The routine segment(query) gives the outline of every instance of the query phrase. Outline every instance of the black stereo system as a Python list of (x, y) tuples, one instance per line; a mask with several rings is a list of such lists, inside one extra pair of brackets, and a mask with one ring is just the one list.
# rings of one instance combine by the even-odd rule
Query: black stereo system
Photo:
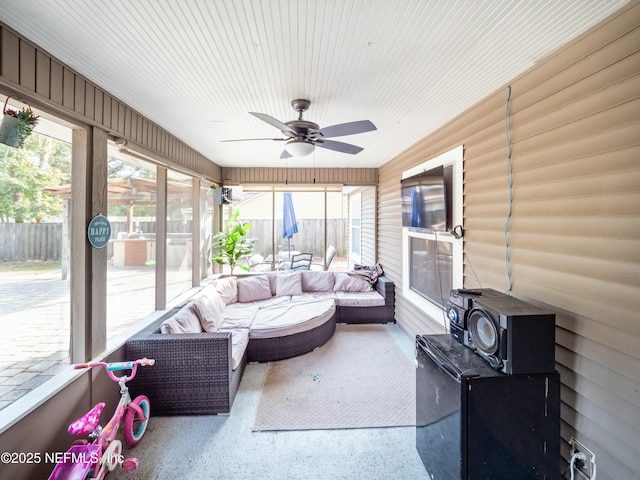
[(473, 309), (473, 299), (477, 299), (483, 295), (484, 297), (493, 296), (499, 296), (504, 294), (492, 289), (487, 288), (483, 289), (455, 289), (450, 291), (450, 298), (447, 307), (447, 315), (450, 322), (450, 332), (452, 336), (461, 343), (469, 347), (470, 345), (467, 318), (468, 320), (468, 313)]
[(455, 289), (450, 292), (447, 314), (450, 322), (450, 333), (459, 342), (472, 349), (481, 356), (494, 368), (506, 374), (554, 373), (555, 363), (555, 314), (547, 312), (531, 304), (492, 289)]

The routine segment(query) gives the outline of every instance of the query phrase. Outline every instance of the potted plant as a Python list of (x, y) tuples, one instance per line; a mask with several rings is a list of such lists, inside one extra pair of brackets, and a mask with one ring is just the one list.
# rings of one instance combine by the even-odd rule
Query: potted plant
[(3, 117), (0, 126), (0, 142), (10, 146), (20, 148), (23, 146), (26, 139), (32, 132), (40, 118), (34, 114), (30, 106), (24, 107), (20, 110), (13, 109), (7, 107), (7, 103), (10, 97), (7, 97), (3, 110)]
[(251, 254), (253, 250), (255, 239), (250, 239), (245, 236), (252, 225), (248, 222), (244, 222), (239, 220), (240, 213), (238, 208), (234, 208), (230, 217), (223, 230), (214, 235), (212, 246), (214, 253), (212, 260), (221, 265), (227, 263), (230, 265), (232, 276), (236, 266), (246, 271), (251, 271), (248, 266), (238, 264), (239, 260)]

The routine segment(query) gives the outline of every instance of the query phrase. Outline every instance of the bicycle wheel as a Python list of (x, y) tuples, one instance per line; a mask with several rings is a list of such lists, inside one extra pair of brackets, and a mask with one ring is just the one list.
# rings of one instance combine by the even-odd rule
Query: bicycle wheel
[(137, 445), (141, 440), (146, 430), (150, 413), (150, 401), (146, 396), (141, 395), (132, 400), (132, 404), (138, 405), (144, 414), (144, 418), (142, 418), (135, 409), (128, 407), (124, 418), (123, 435), (125, 442), (130, 446)]

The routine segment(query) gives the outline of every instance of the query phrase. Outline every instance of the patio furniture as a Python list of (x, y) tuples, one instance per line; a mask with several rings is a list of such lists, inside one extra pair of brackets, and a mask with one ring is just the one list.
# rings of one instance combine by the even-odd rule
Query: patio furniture
[(310, 269), (313, 270), (324, 270), (324, 271), (328, 270), (331, 263), (335, 255), (336, 251), (334, 246), (330, 245), (327, 249), (324, 259), (322, 258), (314, 258), (315, 262), (312, 262)]
[[(244, 369), (248, 362), (264, 362), (284, 359), (310, 352), (330, 339), (338, 323), (383, 323), (394, 322), (394, 286), (390, 279), (380, 276), (374, 288), (365, 281), (343, 273), (303, 271), (288, 273), (275, 272), (237, 277), (223, 277), (205, 287), (183, 306), (172, 309), (127, 341), (127, 356), (155, 358), (154, 368), (141, 371), (129, 387), (133, 395), (143, 393), (149, 397), (156, 415), (214, 414), (230, 412)], [(167, 323), (171, 323), (171, 331), (166, 330)], [(217, 296), (223, 302), (212, 301)], [(216, 308), (215, 313), (208, 308)]]
[(145, 393), (151, 400), (154, 415), (191, 415), (225, 413), (230, 411), (243, 373), (247, 363), (247, 352), (245, 351), (236, 369), (232, 369), (232, 339), (233, 333), (228, 331), (207, 333), (167, 334), (160, 333), (160, 324), (179, 310), (177, 307), (127, 341), (127, 355), (154, 358), (159, 369), (148, 368), (131, 383), (130, 390), (133, 396)]
[(260, 254), (254, 254), (252, 255), (248, 255), (242, 258), (238, 263), (247, 266), (251, 272), (266, 272), (272, 270), (272, 257), (263, 258)]
[(300, 253), (292, 255), (291, 259), (290, 270), (310, 270), (311, 262), (313, 257), (313, 253)]

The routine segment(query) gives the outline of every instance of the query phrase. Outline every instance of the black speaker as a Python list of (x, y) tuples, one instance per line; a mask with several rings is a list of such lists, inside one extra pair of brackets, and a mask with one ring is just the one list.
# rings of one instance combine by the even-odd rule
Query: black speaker
[(547, 312), (533, 305), (508, 295), (503, 294), (499, 296), (482, 296), (473, 300), (473, 307), (467, 314), (467, 326), (469, 334), (469, 345), (497, 370), (507, 374), (553, 373), (555, 366), (555, 314)]
[(466, 346), (470, 346), (467, 322), (469, 312), (473, 309), (473, 305), (474, 299), (504, 295), (498, 291), (488, 288), (480, 289), (454, 289), (450, 290), (450, 295), (447, 307), (447, 315), (449, 322), (450, 334), (458, 341)]

